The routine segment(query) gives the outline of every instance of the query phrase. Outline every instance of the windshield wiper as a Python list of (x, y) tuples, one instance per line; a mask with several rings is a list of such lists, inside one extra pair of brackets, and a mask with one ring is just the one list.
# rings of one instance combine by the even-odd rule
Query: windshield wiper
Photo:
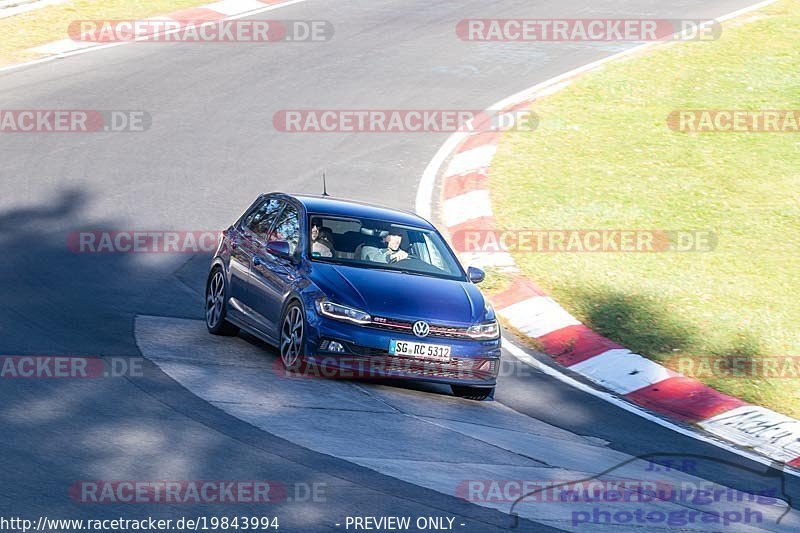
[(428, 274), (420, 272), (403, 270), (398, 270), (398, 272), (409, 275), (424, 276), (437, 277), (432, 274)]

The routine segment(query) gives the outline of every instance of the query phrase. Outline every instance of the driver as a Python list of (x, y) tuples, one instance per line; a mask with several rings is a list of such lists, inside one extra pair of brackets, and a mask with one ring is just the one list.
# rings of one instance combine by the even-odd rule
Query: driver
[(391, 263), (404, 260), (408, 258), (409, 254), (400, 248), (402, 237), (399, 233), (390, 233), (383, 239), (387, 246), (387, 247), (381, 250), (380, 251), (380, 257), (387, 263)]

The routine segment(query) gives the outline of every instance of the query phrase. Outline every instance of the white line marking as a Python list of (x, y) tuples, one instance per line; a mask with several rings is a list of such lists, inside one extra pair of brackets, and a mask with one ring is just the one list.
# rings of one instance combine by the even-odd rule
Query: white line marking
[(96, 43), (77, 41), (70, 39), (63, 39), (61, 40), (52, 42), (30, 49), (32, 51), (44, 54), (63, 54), (86, 48), (100, 46)]
[(21, 0), (17, 2), (0, 1), (0, 19), (6, 18), (26, 13), (54, 5), (62, 4), (69, 0)]
[[(743, 450), (695, 431), (677, 425), (654, 415), (631, 403), (577, 381), (559, 371), (540, 362), (506, 339), (503, 347), (517, 358), (562, 382), (657, 424), (699, 441), (704, 442), (764, 465), (770, 465), (771, 461), (766, 457)], [(543, 94), (550, 94), (566, 86), (571, 78), (607, 63), (635, 53), (657, 44), (666, 46), (671, 43), (655, 42), (648, 42), (590, 63), (534, 85), (496, 103), (487, 109), (492, 110), (501, 110)], [(458, 146), (469, 135), (464, 132), (458, 132), (451, 135), (439, 149), (424, 170), (418, 187), (415, 205), (416, 212), (424, 218), (430, 219), (432, 214), (433, 194), (438, 174), (444, 163)], [(778, 0), (766, 0), (716, 18), (717, 21), (722, 22), (746, 13), (768, 6)], [(784, 472), (800, 478), (800, 472), (788, 466)]]
[[(599, 390), (568, 376), (557, 369), (544, 364), (507, 339), (503, 337), (503, 348), (520, 361), (565, 384), (604, 401), (656, 424), (676, 432), (680, 434), (717, 447), (766, 466), (770, 466), (773, 462), (763, 455), (743, 450), (729, 444), (659, 417), (634, 404), (605, 391)], [(787, 467), (784, 471), (787, 474), (800, 478), (800, 472), (791, 467)]]
[[(131, 41), (110, 43), (69, 52), (22, 63), (7, 66), (0, 68), (0, 73), (40, 64), (56, 60), (114, 47), (128, 45), (143, 39), (138, 39), (135, 41)], [(307, 0), (288, 0), (287, 2), (275, 5), (265, 6), (255, 10), (224, 18), (219, 20), (235, 20), (300, 3)], [(173, 33), (180, 30), (160, 33), (158, 35)], [(216, 23), (220, 21), (211, 21), (209, 24)]]
[[(438, 172), (443, 164), (462, 140), (469, 136), (468, 132), (456, 132), (449, 137), (436, 153), (427, 166), (422, 175), (418, 188), (415, 206), (416, 212), (425, 219), (431, 218), (432, 208), (431, 202)], [(560, 83), (577, 75), (598, 67), (606, 63), (643, 50), (648, 47), (658, 44), (665, 45), (670, 43), (658, 42), (648, 42), (576, 68), (555, 77), (536, 84), (504, 99), (489, 107), (488, 110), (502, 110), (528, 99), (547, 88)], [(778, 0), (766, 0), (753, 5), (716, 18), (717, 21), (721, 22), (769, 5)], [(567, 84), (563, 84), (559, 89)]]
[(202, 7), (221, 13), (227, 16), (234, 15), (259, 9), (265, 5), (257, 0), (224, 0), (203, 6)]

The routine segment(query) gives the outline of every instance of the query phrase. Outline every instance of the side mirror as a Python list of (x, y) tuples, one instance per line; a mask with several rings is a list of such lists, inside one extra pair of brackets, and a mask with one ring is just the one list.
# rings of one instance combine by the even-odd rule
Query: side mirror
[(277, 241), (268, 242), (265, 248), (267, 252), (277, 257), (288, 260), (292, 259), (290, 244), (286, 241), (277, 240)]
[(470, 266), (467, 270), (467, 276), (470, 282), (477, 284), (482, 282), (485, 278), (485, 272), (478, 268)]

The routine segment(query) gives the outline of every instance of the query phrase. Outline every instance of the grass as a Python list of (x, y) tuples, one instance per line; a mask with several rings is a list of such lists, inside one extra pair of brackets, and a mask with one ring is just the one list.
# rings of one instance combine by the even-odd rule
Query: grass
[(0, 66), (36, 59), (41, 56), (28, 49), (50, 42), (68, 38), (67, 29), (70, 23), (75, 20), (138, 19), (161, 15), (178, 10), (204, 4), (196, 0), (77, 0), (46, 7), (0, 20)]
[[(650, 50), (583, 76), (562, 91), (536, 102), (533, 108), (542, 121), (535, 132), (513, 132), (505, 136), (494, 161), (490, 179), (491, 196), (498, 224), (507, 229), (671, 229), (712, 230), (719, 240), (715, 251), (702, 253), (515, 253), (520, 270), (548, 290), (560, 303), (588, 325), (637, 352), (675, 368), (683, 356), (800, 357), (800, 133), (678, 133), (667, 128), (666, 118), (674, 109), (799, 109), (800, 101), (800, 1), (781, 1), (726, 25), (718, 41), (681, 43)], [(794, 416), (800, 416), (800, 380), (717, 376), (703, 380), (719, 390)]]

